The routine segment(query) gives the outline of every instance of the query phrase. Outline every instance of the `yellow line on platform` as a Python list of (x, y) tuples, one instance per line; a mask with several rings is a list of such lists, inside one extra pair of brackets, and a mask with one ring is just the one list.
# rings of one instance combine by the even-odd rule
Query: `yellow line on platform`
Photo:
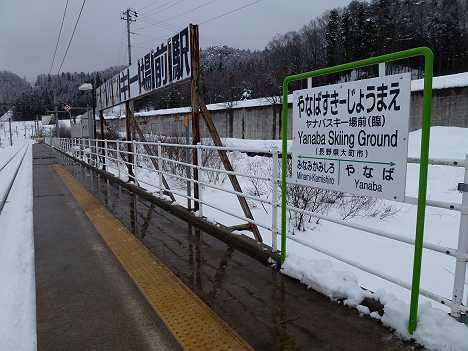
[(92, 195), (61, 165), (53, 165), (54, 169), (64, 182), (106, 243), (125, 269), (156, 312), (184, 349), (193, 351), (224, 350), (254, 350), (237, 333), (224, 322), (138, 240)]

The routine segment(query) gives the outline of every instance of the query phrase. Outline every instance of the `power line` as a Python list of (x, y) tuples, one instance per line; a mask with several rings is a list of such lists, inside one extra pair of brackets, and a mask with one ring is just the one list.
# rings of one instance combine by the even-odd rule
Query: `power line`
[(139, 33), (133, 32), (134, 35), (141, 36), (149, 39), (150, 40), (167, 40), (169, 35), (161, 35), (157, 36), (145, 34), (143, 33)]
[[(140, 18), (141, 21), (147, 24), (164, 29), (168, 31), (169, 32), (173, 32), (175, 27), (174, 25), (168, 23), (168, 25), (159, 24), (160, 23), (154, 23), (149, 21), (145, 19), (142, 19)], [(137, 28), (136, 30), (140, 30), (145, 28), (143, 27), (139, 27), (141, 28)], [(172, 28), (168, 26), (169, 25), (173, 27)]]
[(144, 12), (142, 18), (144, 18), (153, 15), (157, 13), (160, 13), (169, 9), (184, 1), (185, 0), (177, 0), (173, 1), (169, 1), (158, 7), (153, 10), (151, 10), (153, 11), (145, 14)]
[(66, 3), (62, 17), (61, 23), (57, 40), (54, 52), (52, 61), (50, 67), (49, 72), (49, 76), (53, 68), (53, 66), (55, 62), (56, 55), (58, 48), (62, 32), (64, 21), (66, 15), (67, 7), (68, 9), (69, 0), (67, 0)]
[(157, 2), (152, 1), (151, 2), (144, 6), (140, 8), (137, 8), (137, 10), (141, 12), (141, 11), (145, 9), (153, 6), (158, 4), (161, 1), (155, 1)]
[(182, 16), (183, 16), (199, 9), (207, 6), (217, 1), (218, 0), (209, 0), (199, 5), (182, 12), (172, 16), (166, 18), (162, 20), (158, 21), (154, 23), (149, 23), (153, 25), (158, 25), (162, 23), (168, 24), (171, 25), (165, 21), (169, 20)]
[(75, 23), (75, 25), (66, 50), (63, 58), (58, 71), (57, 74), (60, 74), (63, 64), (67, 56), (72, 40), (73, 40), (76, 29), (82, 14), (83, 9), (87, 0), (83, 0), (83, 1), (79, 14)]
[(201, 25), (226, 16), (242, 10), (248, 7), (250, 7), (254, 5), (263, 1), (265, 0), (257, 0), (250, 3), (246, 4), (242, 6), (226, 12), (216, 16), (210, 18), (203, 21), (199, 23)]

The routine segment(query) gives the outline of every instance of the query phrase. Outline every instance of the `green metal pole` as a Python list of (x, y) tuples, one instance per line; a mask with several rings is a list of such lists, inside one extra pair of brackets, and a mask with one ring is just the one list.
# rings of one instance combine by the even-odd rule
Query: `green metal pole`
[(395, 61), (411, 57), (424, 56), (424, 82), (423, 115), (421, 145), (418, 202), (416, 225), (416, 232), (411, 295), (409, 323), (408, 330), (411, 334), (415, 331), (417, 324), (418, 303), (419, 297), (425, 217), (428, 163), (432, 97), (432, 80), (433, 62), (434, 58), (431, 49), (424, 47), (421, 47), (379, 56), (344, 64), (289, 76), (283, 80), (282, 137), (282, 171), (281, 182), (282, 186), (281, 231), (281, 263), (284, 264), (286, 257), (286, 235), (287, 225), (286, 221), (287, 189), (287, 168), (288, 152), (287, 148), (288, 134), (288, 101), (289, 83), (305, 79), (338, 72), (360, 68), (385, 62)]
[(418, 203), (416, 225), (416, 232), (413, 269), (411, 296), (409, 321), (408, 328), (409, 333), (413, 334), (417, 326), (418, 304), (419, 298), (421, 271), (423, 244), (425, 221), (426, 197), (430, 134), (432, 101), (433, 56), (431, 49), (424, 49), (424, 85), (422, 130), (420, 150), (419, 184), (418, 197)]

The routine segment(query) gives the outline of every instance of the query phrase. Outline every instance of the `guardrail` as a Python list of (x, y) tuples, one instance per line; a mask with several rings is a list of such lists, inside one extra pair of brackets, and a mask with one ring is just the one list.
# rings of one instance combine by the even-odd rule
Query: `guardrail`
[[(199, 184), (199, 199), (192, 196), (193, 192), (184, 193), (171, 188), (170, 193), (199, 204), (198, 216), (203, 216), (203, 210), (205, 206), (248, 223), (253, 223), (271, 233), (271, 246), (274, 251), (278, 251), (278, 215), (281, 207), (280, 170), (280, 153), (277, 147), (265, 149), (242, 148), (228, 146), (220, 147), (208, 145), (191, 145), (156, 142), (143, 142), (114, 140), (47, 138), (45, 142), (61, 151), (76, 157), (95, 167), (104, 168), (118, 177), (125, 177), (139, 185), (157, 189), (155, 193), (162, 197), (169, 190), (162, 186), (162, 177), (166, 176), (187, 182), (193, 190), (194, 182)], [(427, 206), (461, 212), (458, 247), (454, 248), (427, 242), (423, 243), (424, 248), (456, 259), (456, 267), (452, 299), (447, 298), (421, 288), (420, 295), (447, 306), (451, 309), (451, 315), (458, 318), (463, 314), (468, 314), (467, 302), (464, 306), (463, 299), (468, 253), (468, 192), (463, 192), (462, 203), (427, 200)], [(247, 153), (262, 153), (265, 162), (271, 162), (271, 174), (267, 176), (226, 171), (222, 166), (215, 168), (203, 164), (204, 153), (219, 150)], [(209, 188), (244, 198), (271, 207), (271, 220), (267, 223), (256, 220), (252, 220), (205, 200), (203, 187)], [(202, 173), (233, 175), (255, 179), (271, 183), (272, 194), (269, 200), (256, 195), (237, 192), (203, 180)], [(354, 223), (287, 205), (287, 210), (362, 231), (380, 237), (415, 246), (414, 240), (398, 234), (372, 227)], [(288, 239), (390, 282), (411, 291), (411, 284), (327, 250), (288, 234)], [(464, 184), (468, 184), (468, 154), (466, 159), (430, 159), (428, 164), (465, 168)], [(188, 150), (197, 149), (198, 165), (193, 165), (189, 160), (173, 159), (168, 156), (170, 149), (179, 149)], [(180, 166), (187, 171), (178, 173), (168, 171), (168, 164)], [(155, 173), (154, 182), (143, 177), (143, 171)], [(413, 205), (417, 203), (417, 198), (407, 196), (404, 202)], [(144, 147), (145, 143), (155, 151), (154, 156), (146, 153)], [(199, 170), (199, 180), (195, 181), (192, 177), (194, 168)], [(417, 158), (408, 158), (408, 163), (420, 163)], [(151, 160), (157, 161), (158, 169), (154, 167)], [(127, 146), (131, 143), (133, 152), (129, 152)], [(287, 185), (296, 185), (292, 182), (287, 181)], [(185, 151), (178, 155), (187, 155)]]

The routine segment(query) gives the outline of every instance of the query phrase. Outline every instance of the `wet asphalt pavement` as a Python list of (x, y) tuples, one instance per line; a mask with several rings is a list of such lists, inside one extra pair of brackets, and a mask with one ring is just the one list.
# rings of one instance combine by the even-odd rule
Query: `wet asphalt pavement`
[(77, 350), (180, 350), (178, 344), (144, 298), (110, 251), (62, 181), (50, 166), (58, 162), (54, 151), (44, 145), (33, 145), (34, 221), (35, 259), (36, 273), (37, 343), (39, 351), (60, 350), (72, 351)]

